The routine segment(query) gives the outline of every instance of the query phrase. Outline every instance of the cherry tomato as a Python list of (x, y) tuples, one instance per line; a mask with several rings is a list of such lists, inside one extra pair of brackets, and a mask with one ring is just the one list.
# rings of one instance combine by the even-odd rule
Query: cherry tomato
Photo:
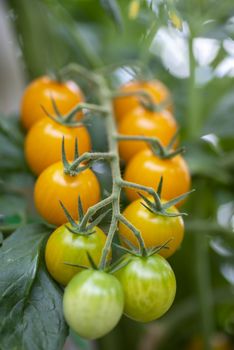
[[(166, 86), (161, 82), (157, 80), (151, 81), (132, 81), (124, 85), (120, 88), (120, 92), (126, 93), (130, 92), (143, 91), (149, 94), (155, 103), (160, 103), (166, 100), (166, 99), (170, 99), (170, 93)], [(124, 97), (116, 97), (114, 101), (114, 109), (116, 118), (119, 123), (126, 115), (141, 104), (139, 98), (135, 96), (126, 96)], [(173, 110), (171, 103), (168, 107), (169, 112)]]
[[(191, 180), (189, 171), (185, 160), (179, 155), (169, 159), (161, 159), (157, 156), (149, 149), (147, 149), (136, 154), (128, 163), (124, 174), (124, 180), (147, 186), (156, 189), (160, 180), (160, 177), (163, 176), (163, 181), (164, 185), (162, 191), (162, 198), (169, 200), (186, 192), (189, 191)], [(126, 188), (126, 192), (127, 198), (131, 201), (139, 198), (138, 191)]]
[[(147, 110), (142, 107), (138, 107), (138, 108), (131, 111), (120, 123), (118, 129), (119, 134), (128, 135), (133, 135), (150, 136), (157, 137), (165, 147), (169, 142), (173, 136), (176, 132), (177, 128), (177, 124), (175, 120), (171, 114), (167, 111), (163, 111), (159, 113)], [(135, 154), (144, 149), (148, 149), (147, 143), (142, 141), (119, 141), (119, 147), (120, 157), (127, 162), (132, 158)]]
[(118, 322), (122, 314), (124, 305), (124, 299), (123, 290), (118, 280), (113, 276), (102, 271), (86, 270), (76, 275), (69, 283), (65, 290), (63, 302), (64, 316), (69, 326), (82, 337), (90, 339), (100, 338), (112, 330)]
[[(25, 90), (22, 98), (21, 107), (21, 121), (25, 129), (29, 129), (36, 122), (44, 117), (45, 117), (45, 113), (41, 107), (42, 105), (50, 114), (55, 115), (51, 99), (52, 96), (61, 114), (67, 113), (77, 104), (85, 100), (82, 92), (76, 83), (72, 81), (61, 82), (54, 80), (47, 76), (43, 76), (38, 78), (31, 82)], [(81, 113), (77, 114), (77, 119), (81, 119), (82, 115)]]
[[(171, 239), (171, 240), (167, 245), (168, 249), (162, 248), (159, 252), (160, 255), (166, 258), (172, 255), (179, 247), (183, 239), (184, 233), (184, 225), (183, 220), (181, 216), (173, 217), (168, 217), (157, 214), (151, 212), (141, 204), (143, 199), (139, 199), (134, 201), (127, 206), (123, 212), (123, 214), (127, 220), (128, 220), (140, 231), (143, 239), (147, 248), (152, 248), (157, 246), (161, 246)], [(130, 229), (121, 223), (120, 222), (119, 227), (120, 239), (122, 235), (131, 242), (137, 247), (138, 247), (137, 239)], [(170, 213), (178, 213), (178, 210), (173, 206), (166, 210)], [(153, 198), (147, 197), (151, 200)]]
[(73, 218), (77, 218), (77, 206), (78, 196), (80, 196), (84, 211), (85, 211), (91, 206), (97, 203), (100, 199), (100, 187), (97, 179), (93, 172), (89, 169), (87, 169), (75, 176), (70, 176), (65, 174), (62, 162), (57, 162), (48, 167), (41, 173), (36, 182), (34, 192), (34, 197), (35, 205), (39, 213), (44, 219), (50, 223), (59, 226), (68, 221), (60, 205), (59, 201), (61, 201), (67, 209)]
[(70, 128), (67, 126), (62, 125), (54, 121), (49, 118), (45, 117), (33, 125), (33, 126), (29, 131), (26, 137), (25, 144), (25, 157), (30, 168), (37, 176), (46, 168), (50, 165), (61, 160), (61, 151), (62, 139), (64, 136), (66, 155), (68, 159), (74, 159), (75, 140), (77, 137), (78, 143), (79, 155), (91, 149), (91, 143), (89, 135), (85, 127), (83, 126)]
[(123, 288), (125, 301), (124, 312), (126, 316), (140, 322), (150, 322), (160, 317), (168, 311), (174, 300), (176, 292), (176, 281), (174, 273), (170, 265), (164, 258), (157, 254), (155, 254), (149, 257), (132, 257), (126, 256), (126, 259), (131, 259), (130, 262), (121, 269), (116, 272), (116, 276), (119, 280)]
[(66, 264), (64, 263), (77, 264), (90, 267), (90, 264), (86, 253), (89, 252), (94, 262), (98, 265), (106, 239), (106, 235), (100, 228), (96, 226), (90, 231), (95, 232), (89, 235), (79, 234), (75, 234), (68, 230), (66, 226), (71, 227), (70, 222), (57, 228), (51, 235), (47, 243), (45, 253), (46, 266), (49, 272), (56, 281), (63, 285), (67, 285), (71, 278), (78, 273), (81, 269), (77, 267)]
[[(211, 339), (211, 350), (233, 350), (233, 345), (225, 334), (221, 333), (216, 333)], [(203, 350), (204, 348), (204, 341), (202, 337), (203, 336), (195, 336), (189, 344), (187, 350)]]

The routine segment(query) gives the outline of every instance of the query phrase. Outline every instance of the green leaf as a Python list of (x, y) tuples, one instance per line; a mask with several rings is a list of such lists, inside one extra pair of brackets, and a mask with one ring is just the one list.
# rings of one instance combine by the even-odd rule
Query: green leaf
[(203, 133), (213, 133), (219, 137), (222, 138), (233, 138), (234, 122), (233, 113), (234, 103), (233, 96), (234, 90), (232, 90), (227, 94), (217, 103), (213, 113), (211, 115), (205, 124)]
[(20, 228), (8, 238), (4, 240), (3, 244), (0, 250), (0, 273), (1, 277), (0, 290), (1, 299), (0, 302), (0, 326), (1, 332), (0, 345), (0, 349), (28, 350), (40, 350), (44, 349), (57, 350), (62, 349), (67, 333), (67, 328), (64, 321), (62, 313), (62, 294), (59, 288), (48, 275), (41, 259), (41, 252), (49, 233), (49, 228), (41, 224), (32, 224)]
[(103, 8), (106, 12), (112, 19), (116, 24), (118, 27), (118, 28), (122, 30), (123, 26), (123, 22), (120, 9), (118, 4), (116, 0), (100, 0), (100, 3)]

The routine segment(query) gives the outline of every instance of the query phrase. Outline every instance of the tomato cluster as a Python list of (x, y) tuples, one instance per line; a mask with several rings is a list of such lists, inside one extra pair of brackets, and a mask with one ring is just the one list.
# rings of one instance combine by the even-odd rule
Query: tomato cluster
[[(101, 337), (114, 328), (123, 313), (136, 321), (147, 322), (160, 318), (170, 307), (176, 294), (176, 281), (171, 265), (164, 259), (175, 253), (183, 240), (184, 230), (183, 220), (175, 206), (167, 202), (189, 190), (190, 186), (190, 176), (185, 160), (173, 148), (162, 154), (144, 140), (119, 140), (119, 155), (126, 163), (122, 181), (151, 187), (151, 196), (143, 190), (126, 187), (126, 194), (130, 203), (121, 214), (124, 219), (119, 222), (120, 244), (119, 248), (127, 253), (112, 267), (111, 263), (112, 255), (110, 250), (107, 256), (107, 266), (102, 266), (103, 252), (106, 248), (107, 237), (95, 221), (85, 222), (85, 215), (88, 209), (100, 201), (101, 193), (99, 180), (85, 161), (73, 167), (79, 156), (91, 150), (91, 141), (89, 133), (82, 123), (83, 113), (74, 111), (78, 104), (84, 101), (84, 94), (75, 82), (55, 81), (48, 77), (41, 77), (31, 83), (25, 91), (22, 101), (22, 123), (27, 131), (25, 142), (25, 155), (28, 165), (37, 178), (34, 193), (35, 206), (43, 219), (57, 227), (48, 240), (45, 251), (45, 259), (47, 268), (52, 277), (65, 288), (63, 304), (65, 318), (71, 328), (81, 336), (91, 339)], [(113, 100), (118, 136), (144, 136), (156, 138), (162, 149), (169, 144), (177, 129), (177, 124), (172, 114), (173, 108), (169, 91), (160, 81), (133, 81), (123, 86)], [(140, 233), (140, 239), (131, 228), (131, 224)], [(73, 111), (72, 125), (68, 114)], [(143, 248), (139, 249), (139, 242), (143, 242)], [(162, 175), (164, 183), (162, 187)], [(155, 189), (155, 197), (152, 193)]]

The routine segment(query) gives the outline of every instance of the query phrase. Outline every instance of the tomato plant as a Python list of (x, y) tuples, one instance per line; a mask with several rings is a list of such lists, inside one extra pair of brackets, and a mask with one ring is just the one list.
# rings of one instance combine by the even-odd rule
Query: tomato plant
[(91, 206), (97, 203), (100, 198), (100, 187), (97, 179), (93, 172), (89, 169), (87, 169), (73, 176), (64, 173), (64, 166), (62, 162), (57, 162), (45, 169), (38, 178), (35, 185), (34, 196), (35, 205), (38, 211), (43, 218), (50, 223), (58, 226), (68, 221), (61, 207), (59, 201), (63, 203), (73, 217), (77, 217), (77, 198), (80, 197), (85, 211)]
[[(138, 107), (127, 114), (123, 120), (119, 123), (118, 130), (119, 134), (124, 135), (133, 135), (150, 136), (158, 138), (164, 146), (167, 146), (169, 142), (173, 136), (176, 132), (177, 128), (177, 124), (171, 113), (169, 111), (153, 112), (143, 108), (144, 107)], [(130, 160), (136, 153), (140, 151), (148, 148), (147, 142), (141, 141), (119, 141), (119, 147), (120, 157), (126, 162)]]
[[(156, 246), (160, 246), (167, 242), (167, 249), (165, 248), (160, 250), (159, 254), (166, 258), (174, 254), (177, 249), (179, 248), (184, 236), (184, 224), (181, 216), (169, 217), (171, 216), (164, 216), (160, 213), (154, 213), (142, 204), (142, 199), (138, 199), (128, 205), (123, 212), (124, 217), (140, 231), (145, 244), (147, 248), (152, 248)], [(120, 240), (122, 237), (128, 240), (136, 246), (138, 246), (138, 242), (137, 239), (133, 233), (127, 226), (120, 222), (119, 227)], [(168, 214), (178, 214), (178, 210), (173, 206), (172, 206), (166, 210)], [(148, 200), (153, 200), (149, 196)]]
[[(114, 99), (114, 106), (115, 116), (118, 122), (122, 121), (128, 113), (137, 107), (141, 106), (141, 99), (140, 95), (138, 96), (133, 96), (127, 94), (131, 93), (144, 92), (149, 95), (153, 102), (157, 104), (170, 100), (170, 93), (166, 86), (162, 82), (158, 80), (154, 80), (150, 81), (144, 80), (146, 81), (131, 81), (124, 85), (120, 87), (120, 92), (123, 96), (119, 96)], [(167, 105), (170, 112), (173, 109), (170, 101)], [(126, 97), (124, 94), (126, 92)]]
[[(163, 159), (156, 155), (149, 148), (136, 154), (128, 163), (125, 170), (124, 175), (125, 180), (157, 189), (161, 176), (163, 176), (164, 185), (162, 191), (162, 198), (169, 200), (182, 194), (189, 191), (190, 187), (190, 175), (188, 167), (184, 159), (181, 155), (177, 155), (171, 158)], [(138, 191), (128, 188), (124, 191), (126, 191), (127, 198), (132, 201), (140, 197), (136, 192)], [(177, 205), (182, 203), (180, 201)]]
[(66, 154), (69, 160), (74, 158), (75, 140), (78, 139), (78, 147), (79, 155), (91, 149), (91, 141), (88, 132), (84, 126), (74, 127), (59, 124), (59, 123), (50, 119), (51, 118), (44, 117), (32, 126), (27, 135), (25, 141), (25, 157), (30, 168), (37, 176), (50, 165), (61, 160), (61, 151), (62, 139), (64, 138), (66, 149)]
[[(1, 107), (6, 118), (2, 114), (0, 120), (0, 151), (1, 159), (0, 182), (0, 296), (0, 349), (59, 350), (74, 345), (68, 331), (71, 317), (79, 334), (92, 338), (107, 332), (116, 324), (117, 317), (108, 298), (110, 290), (106, 285), (106, 294), (92, 305), (88, 296), (97, 297), (95, 284), (84, 283), (76, 290), (78, 294), (88, 286), (91, 292), (81, 296), (81, 301), (72, 294), (68, 299), (70, 311), (67, 325), (64, 318), (62, 304), (64, 289), (52, 270), (59, 266), (79, 273), (70, 280), (82, 275), (81, 265), (94, 265), (80, 254), (70, 264), (65, 254), (67, 247), (62, 239), (45, 256), (52, 259), (46, 270), (44, 258), (47, 238), (56, 229), (47, 223), (63, 225), (60, 233), (71, 238), (70, 243), (83, 242), (100, 269), (97, 273), (111, 271), (109, 255), (112, 251), (112, 267), (117, 265), (118, 250), (134, 253), (128, 264), (120, 267), (119, 274), (126, 275), (124, 287), (129, 287), (129, 298), (123, 297), (125, 304), (132, 305), (129, 316), (143, 321), (163, 315), (170, 303), (167, 285), (162, 279), (165, 263), (156, 276), (153, 274), (163, 261), (160, 256), (154, 266), (154, 254), (169, 256), (180, 246), (184, 232), (182, 216), (175, 207), (183, 201), (184, 197), (176, 203), (174, 198), (190, 188), (189, 172), (193, 178), (193, 186), (198, 190), (186, 204), (190, 215), (185, 221), (186, 239), (181, 249), (171, 259), (178, 283), (178, 294), (173, 310), (155, 323), (145, 325), (123, 318), (118, 328), (94, 344), (98, 350), (147, 348), (168, 350), (185, 349), (192, 336), (197, 332), (202, 340), (201, 347), (208, 349), (218, 329), (233, 341), (233, 263), (232, 259), (233, 177), (233, 74), (231, 70), (233, 9), (232, 1), (217, 2), (211, 1), (129, 1), (111, 0), (88, 2), (9, 0), (0, 11), (0, 18), (5, 12), (7, 21), (0, 21), (3, 32), (0, 57), (1, 87)], [(59, 138), (48, 141), (35, 133), (32, 143), (25, 152), (34, 163), (31, 168), (38, 177), (35, 192), (35, 202), (45, 224), (35, 224), (39, 219), (35, 212), (31, 196), (35, 178), (30, 172), (24, 160), (23, 140), (30, 127), (45, 118), (47, 113), (62, 123)], [(96, 260), (95, 245), (88, 249), (88, 243), (96, 236), (87, 226), (100, 226), (105, 234)], [(188, 172), (178, 149), (171, 147), (171, 137), (177, 129), (182, 131), (177, 137), (187, 149)], [(88, 130), (92, 145), (86, 148), (86, 142), (80, 135), (69, 138), (84, 115), (83, 123)], [(22, 92), (19, 82), (32, 80), (25, 92), (21, 104), (21, 119), (7, 115), (13, 111)], [(129, 208), (126, 199), (138, 200), (138, 191), (141, 203), (131, 215), (126, 215)], [(75, 335), (80, 348), (89, 348), (94, 345)], [(9, 21), (19, 40), (5, 35)], [(83, 217), (77, 209), (77, 201), (80, 196), (83, 204)], [(72, 214), (72, 221), (60, 206), (59, 199)], [(67, 159), (60, 152), (63, 135)], [(123, 232), (119, 247), (116, 236), (120, 227)], [(17, 62), (11, 67), (12, 58), (21, 61), (17, 70)], [(12, 57), (4, 63), (7, 52), (13, 52)], [(62, 251), (61, 261), (66, 263), (57, 264), (56, 259)], [(79, 156), (73, 145), (78, 138)], [(157, 282), (145, 281), (145, 274)], [(136, 277), (130, 278), (128, 268)], [(163, 308), (163, 297), (168, 297)], [(102, 214), (109, 212), (105, 220)], [(62, 157), (63, 167), (58, 164)], [(162, 175), (164, 186), (160, 186)]]
[[(47, 112), (53, 115), (54, 111), (52, 100), (53, 99), (58, 109), (61, 114), (65, 114), (69, 112), (76, 104), (83, 101), (84, 97), (82, 92), (79, 87), (74, 81), (70, 81), (60, 82), (50, 78), (49, 76), (43, 76), (36, 79), (29, 84), (24, 93), (21, 104), (21, 122), (25, 129), (30, 129), (34, 123), (46, 116), (42, 108), (43, 105)], [(77, 118), (80, 119), (82, 115), (81, 113), (77, 114)]]
[(115, 277), (102, 271), (88, 270), (77, 274), (69, 283), (65, 290), (63, 301), (63, 307), (65, 319), (73, 330), (77, 332), (81, 336), (90, 339), (100, 338), (112, 330), (118, 322), (122, 314), (124, 305), (124, 297), (121, 285)]
[(90, 266), (89, 260), (87, 256), (87, 252), (91, 255), (94, 262), (98, 265), (106, 239), (106, 235), (99, 227), (95, 226), (87, 233), (73, 233), (67, 228), (72, 228), (71, 224), (67, 223), (57, 228), (50, 236), (46, 246), (45, 255), (46, 265), (49, 272), (55, 280), (63, 285), (67, 285), (71, 278), (81, 270), (76, 264), (83, 266)]
[(130, 259), (129, 263), (121, 269), (116, 272), (116, 275), (122, 285), (125, 299), (124, 310), (125, 315), (137, 321), (144, 322), (150, 322), (160, 317), (168, 311), (174, 300), (176, 289), (176, 282), (174, 273), (170, 265), (164, 258), (157, 254), (146, 257), (132, 257), (126, 256), (126, 259)]

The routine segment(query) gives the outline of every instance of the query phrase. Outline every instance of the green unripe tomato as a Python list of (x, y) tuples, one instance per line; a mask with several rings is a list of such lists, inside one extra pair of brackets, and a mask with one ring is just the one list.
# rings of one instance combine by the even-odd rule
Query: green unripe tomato
[(57, 228), (51, 235), (46, 245), (45, 256), (46, 265), (49, 272), (56, 281), (65, 286), (81, 269), (75, 266), (67, 265), (70, 264), (77, 264), (90, 267), (90, 263), (88, 259), (87, 252), (89, 253), (96, 264), (98, 265), (102, 254), (102, 251), (106, 241), (106, 235), (99, 227), (95, 226), (92, 230), (94, 233), (85, 236), (83, 235), (73, 233), (68, 230), (66, 226), (71, 227), (70, 222)]
[(169, 309), (173, 302), (176, 291), (176, 281), (174, 273), (170, 265), (164, 258), (157, 254), (149, 257), (136, 257), (127, 255), (125, 259), (130, 259), (130, 262), (121, 269), (116, 272), (116, 276), (122, 285), (124, 291), (125, 301), (124, 314), (130, 318), (140, 322), (150, 322), (162, 316)]
[(123, 312), (124, 302), (124, 296), (122, 287), (116, 277), (102, 271), (90, 270), (85, 270), (75, 276), (66, 287), (63, 300), (63, 307), (65, 319), (70, 327), (82, 337), (89, 339), (94, 339), (102, 337), (113, 329), (118, 322)]

